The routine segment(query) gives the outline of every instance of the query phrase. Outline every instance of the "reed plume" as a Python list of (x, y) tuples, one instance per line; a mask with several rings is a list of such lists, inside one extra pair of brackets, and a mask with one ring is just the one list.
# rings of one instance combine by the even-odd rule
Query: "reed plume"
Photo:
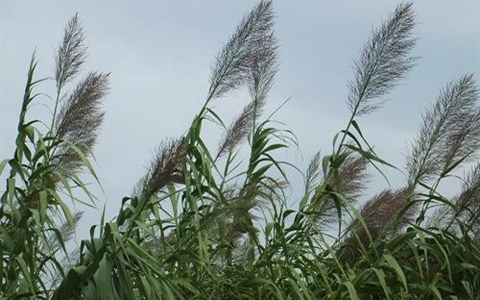
[(249, 70), (254, 62), (253, 57), (265, 55), (265, 42), (272, 34), (273, 22), (272, 1), (262, 1), (246, 16), (245, 16), (233, 35), (216, 58), (211, 71), (210, 82), (210, 86), (207, 98), (207, 102), (212, 99), (220, 97), (246, 83), (249, 79)]
[(322, 175), (321, 164), (321, 152), (319, 151), (315, 153), (310, 162), (305, 173), (304, 178), (305, 192), (306, 194), (310, 192), (314, 186), (316, 186), (320, 184), (320, 179)]
[[(78, 211), (73, 215), (71, 223), (69, 222), (65, 222), (60, 225), (58, 229), (62, 237), (64, 242), (66, 242), (72, 239), (75, 233), (75, 231), (82, 217), (84, 212), (82, 211)], [(57, 240), (52, 239), (52, 241), (58, 242), (57, 241)], [(58, 248), (60, 245), (57, 244)]]
[(382, 101), (377, 100), (386, 95), (390, 90), (396, 86), (399, 82), (414, 65), (415, 58), (409, 55), (417, 40), (412, 35), (412, 31), (415, 25), (415, 20), (412, 6), (412, 3), (403, 3), (398, 5), (393, 14), (376, 29), (372, 32), (370, 37), (361, 52), (359, 59), (354, 61), (354, 79), (349, 82), (349, 86), (348, 105), (353, 114), (358, 116), (366, 114), (378, 108), (382, 105)]
[(434, 106), (423, 115), (423, 123), (418, 136), (412, 144), (410, 152), (407, 158), (407, 169), (410, 182), (427, 181), (448, 171), (451, 167), (466, 161), (473, 156), (480, 146), (480, 112), (476, 105), (478, 98), (478, 92), (473, 75), (464, 75), (460, 79), (449, 82), (441, 91)]
[[(338, 170), (338, 176), (326, 178), (324, 178), (332, 189), (341, 194), (352, 204), (356, 203), (364, 190), (368, 181), (367, 162), (363, 157), (352, 154), (346, 158)], [(338, 214), (337, 207), (333, 198), (327, 195), (323, 195), (319, 200), (316, 209), (318, 224), (322, 226), (330, 224), (338, 220)], [(313, 164), (311, 172), (315, 170), (315, 164)]]
[[(473, 218), (478, 218), (477, 214), (480, 212), (480, 164), (477, 164), (468, 174), (465, 182), (462, 188), (461, 192), (455, 199), (455, 203), (457, 207), (457, 211), (451, 219), (456, 219), (458, 215), (461, 221), (462, 220), (466, 222), (470, 221)], [(480, 227), (480, 219), (475, 219), (476, 227)]]
[[(253, 128), (255, 125), (256, 119), (259, 117), (265, 104), (269, 92), (274, 82), (274, 78), (278, 70), (277, 40), (272, 30), (270, 28), (270, 32), (258, 40), (256, 45), (257, 49), (252, 55), (249, 69), (248, 86), (249, 92), (254, 105), (254, 111)], [(272, 21), (270, 26), (274, 26)]]
[(147, 175), (141, 180), (140, 187), (133, 193), (138, 195), (144, 192), (144, 196), (148, 197), (156, 193), (169, 184), (178, 183), (184, 183), (184, 178), (183, 173), (187, 157), (187, 150), (183, 139), (179, 138), (180, 139), (168, 139), (162, 142), (157, 149), (155, 154), (149, 165)]
[[(226, 154), (234, 151), (238, 146), (241, 142), (245, 141), (250, 134), (254, 123), (254, 119), (259, 116), (260, 111), (263, 107), (263, 103), (259, 103), (255, 104), (254, 100), (252, 102), (245, 106), (242, 111), (240, 115), (235, 119), (227, 129), (224, 134), (220, 142), (217, 157), (221, 157)], [(255, 106), (257, 109), (257, 116), (255, 116)]]
[(347, 262), (352, 263), (356, 262), (362, 255), (362, 249), (368, 248), (374, 242), (379, 241), (383, 242), (396, 233), (406, 227), (409, 223), (413, 221), (416, 214), (416, 209), (407, 209), (400, 217), (400, 214), (408, 203), (412, 191), (408, 188), (402, 188), (397, 190), (387, 189), (376, 195), (371, 199), (365, 203), (360, 211), (360, 216), (363, 220), (363, 224), (358, 217), (353, 219), (348, 226), (346, 230), (347, 236), (342, 243), (342, 251), (343, 257)]
[(73, 79), (80, 71), (81, 67), (85, 62), (87, 55), (86, 50), (87, 48), (84, 42), (84, 35), (83, 30), (78, 18), (78, 14), (74, 14), (76, 15), (70, 19), (65, 29), (62, 41), (56, 52), (55, 60), (56, 64), (55, 73), (55, 77), (57, 88), (60, 91), (64, 85)]
[(332, 186), (353, 203), (361, 196), (368, 182), (367, 164), (368, 162), (362, 156), (351, 155), (345, 159), (345, 160), (338, 170), (338, 178), (334, 179), (330, 184)]
[[(399, 213), (407, 203), (409, 192), (410, 191), (406, 188), (396, 190), (388, 189), (375, 196), (365, 204), (361, 211), (361, 214), (373, 238), (378, 238), (386, 236), (404, 228), (408, 223), (413, 221), (415, 214), (415, 210), (409, 210), (404, 214), (399, 222), (395, 222)], [(359, 235), (363, 238), (367, 238), (363, 228)]]
[(69, 97), (62, 103), (55, 123), (54, 130), (56, 137), (66, 141), (58, 146), (54, 161), (57, 170), (63, 172), (75, 172), (79, 170), (83, 164), (82, 159), (78, 152), (72, 148), (72, 144), (86, 155), (90, 154), (98, 136), (99, 128), (103, 121), (104, 113), (101, 109), (102, 102), (109, 89), (108, 84), (109, 75), (96, 72), (91, 72), (77, 86), (71, 93)]
[[(480, 164), (477, 163), (474, 167), (470, 169), (466, 176), (460, 193), (453, 197), (451, 205), (442, 204), (439, 208), (437, 208), (431, 217), (430, 221), (430, 225), (437, 226), (448, 229), (457, 223), (468, 222), (473, 222), (472, 231), (480, 229), (480, 220), (478, 214), (480, 211)], [(455, 225), (454, 229), (459, 229)]]
[[(256, 123), (262, 113), (265, 106), (268, 94), (274, 82), (274, 78), (278, 68), (277, 62), (278, 58), (277, 49), (277, 41), (272, 29), (273, 25), (273, 17), (270, 6), (270, 2), (266, 2), (262, 8), (262, 3), (251, 13), (248, 19), (253, 18), (253, 15), (258, 14), (264, 15), (262, 23), (264, 28), (258, 33), (258, 37), (251, 41), (251, 53), (245, 53), (245, 70), (244, 78), (248, 86), (251, 102), (245, 106), (240, 114), (227, 129), (221, 140), (217, 156), (220, 157), (227, 153), (231, 152), (243, 141), (249, 136), (254, 129)], [(242, 24), (238, 28), (246, 26)]]

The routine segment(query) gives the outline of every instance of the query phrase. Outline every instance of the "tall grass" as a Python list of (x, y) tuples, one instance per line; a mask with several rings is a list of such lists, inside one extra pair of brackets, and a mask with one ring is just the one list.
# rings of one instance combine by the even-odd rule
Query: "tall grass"
[[(359, 205), (370, 172), (380, 172), (385, 167), (398, 168), (381, 159), (366, 140), (357, 120), (381, 107), (383, 97), (392, 90), (414, 65), (416, 59), (410, 55), (417, 39), (412, 36), (416, 21), (411, 3), (402, 3), (374, 30), (355, 61), (347, 102), (352, 114), (344, 128), (334, 138), (334, 150), (326, 155), (316, 154), (304, 174), (304, 186), (292, 187), (287, 176), (296, 166), (276, 158), (278, 150), (288, 148), (296, 142), (293, 133), (278, 127), (271, 117), (261, 117), (278, 67), (272, 1), (261, 1), (241, 22), (212, 65), (209, 88), (204, 104), (183, 136), (160, 143), (145, 175), (140, 179), (131, 196), (124, 197), (117, 218), (90, 227), (90, 239), (81, 241), (77, 254), (68, 253), (65, 243), (70, 238), (82, 213), (72, 215), (66, 201), (81, 202), (80, 191), (95, 203), (94, 197), (78, 175), (85, 170), (97, 178), (90, 162), (93, 149), (104, 114), (100, 107), (108, 89), (108, 74), (92, 72), (77, 80), (87, 55), (82, 28), (76, 15), (68, 24), (56, 55), (54, 112), (50, 122), (28, 119), (29, 106), (41, 95), (35, 93), (36, 86), (46, 80), (35, 80), (36, 59), (34, 55), (30, 64), (13, 156), (0, 162), (0, 172), (9, 172), (1, 199), (0, 215), (1, 297), (10, 299), (480, 299), (480, 168), (477, 156), (480, 144), (480, 113), (477, 103), (479, 94), (473, 76), (466, 75), (447, 84), (429, 110), (423, 114), (423, 124), (408, 153), (405, 168), (407, 185), (380, 191), (371, 199)], [(248, 88), (250, 101), (236, 119), (228, 126), (213, 109), (213, 103), (221, 104), (231, 91)], [(225, 129), (217, 149), (209, 149), (202, 138), (202, 128), (209, 121)], [(449, 176), (462, 180), (463, 186), (456, 196), (447, 198), (438, 189)], [(291, 199), (289, 188), (303, 191), (300, 199)], [(470, 168), (465, 177), (459, 175), (461, 170)], [(75, 82), (76, 86), (69, 91), (66, 84)]]

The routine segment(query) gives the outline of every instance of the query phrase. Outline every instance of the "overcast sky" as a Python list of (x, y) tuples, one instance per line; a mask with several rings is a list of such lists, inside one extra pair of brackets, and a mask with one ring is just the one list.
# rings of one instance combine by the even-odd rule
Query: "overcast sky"
[[(12, 154), (18, 115), (30, 56), (35, 48), (39, 59), (38, 78), (51, 76), (53, 72), (53, 53), (60, 40), (64, 25), (77, 11), (84, 26), (90, 55), (85, 70), (98, 70), (111, 73), (111, 92), (105, 102), (106, 118), (96, 150), (97, 170), (105, 192), (94, 188), (101, 201), (98, 205), (100, 211), (107, 200), (107, 216), (112, 217), (117, 213), (122, 197), (130, 194), (133, 185), (143, 173), (154, 148), (166, 137), (179, 136), (186, 130), (192, 118), (202, 105), (208, 88), (209, 66), (242, 17), (257, 2), (252, 0), (128, 1), (0, 0), (0, 159)], [(333, 135), (344, 127), (350, 114), (345, 102), (347, 93), (346, 84), (352, 75), (351, 68), (353, 60), (372, 29), (396, 7), (397, 1), (276, 0), (274, 5), (276, 13), (276, 31), (280, 44), (280, 68), (267, 110), (272, 111), (286, 99), (292, 97), (288, 105), (281, 110), (276, 119), (286, 123), (299, 139), (301, 150), (293, 149), (288, 156), (291, 161), (304, 166), (316, 151), (329, 152)], [(402, 168), (406, 148), (420, 124), (422, 111), (434, 100), (441, 86), (465, 73), (475, 73), (478, 81), (480, 69), (480, 0), (419, 0), (414, 2), (418, 25), (415, 31), (419, 41), (413, 54), (422, 58), (405, 81), (388, 96), (389, 101), (383, 109), (360, 119), (360, 125), (380, 156)], [(226, 121), (231, 119), (248, 100), (239, 92), (235, 97), (218, 100), (216, 107)], [(51, 114), (50, 101), (43, 99), (36, 103), (31, 115), (48, 120)], [(99, 221), (100, 212), (88, 209), (79, 233), (83, 238), (91, 224)], [(51, 92), (54, 82), (48, 82), (38, 88), (39, 92)], [(393, 184), (402, 185), (401, 173), (389, 172), (394, 179)], [(216, 135), (205, 138), (215, 145)]]

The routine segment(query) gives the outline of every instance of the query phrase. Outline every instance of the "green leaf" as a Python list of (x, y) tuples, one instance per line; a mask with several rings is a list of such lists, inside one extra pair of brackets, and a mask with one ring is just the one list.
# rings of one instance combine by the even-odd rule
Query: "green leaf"
[(345, 287), (346, 286), (351, 300), (359, 300), (356, 290), (352, 283), (347, 281), (348, 282), (344, 282)]
[(397, 275), (403, 284), (405, 288), (406, 292), (408, 292), (408, 287), (405, 275), (404, 275), (403, 271), (395, 258), (389, 254), (384, 254), (383, 258), (384, 257), (386, 261), (386, 265), (393, 269), (394, 269), (397, 274)]

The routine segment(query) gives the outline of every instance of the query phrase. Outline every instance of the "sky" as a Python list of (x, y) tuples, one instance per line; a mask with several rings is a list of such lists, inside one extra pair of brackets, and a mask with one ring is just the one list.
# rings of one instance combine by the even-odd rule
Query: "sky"
[[(34, 49), (39, 61), (37, 78), (52, 77), (54, 68), (54, 51), (60, 41), (64, 25), (77, 11), (83, 25), (89, 50), (88, 62), (83, 69), (111, 72), (111, 91), (105, 101), (106, 118), (95, 151), (95, 167), (104, 190), (92, 183), (92, 189), (99, 199), (96, 210), (79, 207), (85, 214), (78, 232), (79, 238), (86, 238), (91, 225), (99, 222), (102, 209), (106, 204), (107, 218), (115, 217), (122, 198), (130, 194), (135, 183), (144, 172), (156, 146), (165, 138), (180, 136), (188, 127), (192, 118), (202, 106), (207, 92), (210, 65), (241, 19), (258, 2), (253, 0), (155, 1), (124, 1), (0, 0), (0, 160), (13, 154), (16, 128), (29, 61)], [(296, 134), (300, 145), (281, 155), (304, 168), (315, 152), (330, 153), (333, 135), (345, 127), (350, 114), (346, 103), (347, 83), (352, 77), (352, 63), (372, 29), (395, 8), (399, 1), (372, 0), (364, 1), (301, 0), (296, 1), (276, 0), (274, 4), (276, 19), (275, 31), (279, 41), (280, 70), (270, 96), (266, 112), (272, 112), (287, 99), (292, 98), (274, 118), (284, 123)], [(394, 91), (386, 97), (387, 103), (382, 109), (358, 120), (363, 131), (380, 156), (402, 169), (405, 164), (405, 154), (420, 125), (422, 112), (432, 104), (442, 86), (465, 73), (474, 73), (480, 81), (480, 0), (419, 0), (414, 3), (418, 23), (415, 33), (419, 40), (413, 55), (420, 57), (418, 64)], [(239, 92), (230, 97), (219, 99), (214, 106), (225, 120), (231, 120), (248, 101), (244, 93)], [(43, 96), (33, 107), (29, 117), (48, 121), (52, 113), (52, 101)], [(399, 171), (386, 170), (395, 187), (405, 182)], [(212, 129), (207, 132), (206, 140), (215, 147), (219, 132)], [(39, 87), (38, 92), (51, 93), (54, 85), (53, 81), (47, 81)], [(373, 181), (378, 192), (388, 184), (374, 176)]]

